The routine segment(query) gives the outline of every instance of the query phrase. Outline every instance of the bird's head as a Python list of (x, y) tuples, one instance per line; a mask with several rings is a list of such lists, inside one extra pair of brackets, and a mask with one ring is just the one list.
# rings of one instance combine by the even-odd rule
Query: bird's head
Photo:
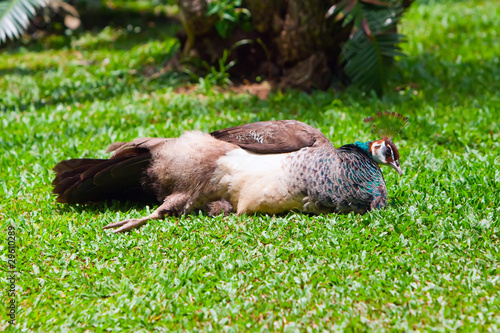
[(365, 148), (377, 163), (388, 165), (396, 170), (402, 176), (402, 171), (399, 159), (399, 153), (397, 148), (391, 139), (398, 135), (408, 124), (408, 118), (401, 115), (396, 112), (382, 112), (378, 111), (375, 115), (364, 119), (364, 122), (372, 124), (372, 132), (378, 135), (381, 139), (369, 142), (367, 147)]
[(384, 137), (383, 139), (372, 141), (369, 146), (369, 152), (372, 156), (373, 160), (379, 164), (383, 164), (388, 165), (393, 168), (402, 176), (402, 170), (400, 164), (399, 158), (400, 158), (398, 150), (394, 143), (388, 138)]

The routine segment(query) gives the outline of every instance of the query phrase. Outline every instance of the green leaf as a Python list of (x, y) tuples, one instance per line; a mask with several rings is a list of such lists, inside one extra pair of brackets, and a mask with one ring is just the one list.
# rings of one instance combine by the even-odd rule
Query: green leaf
[(389, 8), (362, 4), (354, 14), (355, 29), (350, 39), (345, 43), (342, 49), (342, 61), (346, 62), (344, 70), (353, 83), (366, 90), (373, 90), (379, 95), (383, 94), (383, 89), (388, 78), (390, 69), (394, 62), (394, 57), (403, 55), (400, 49), (399, 45), (404, 39), (402, 35), (397, 33), (396, 27), (402, 14), (402, 10), (400, 5), (396, 4)]
[(347, 61), (345, 71), (352, 81), (359, 86), (368, 90), (375, 90), (379, 95), (382, 94), (389, 71), (394, 61), (394, 57), (402, 54), (398, 46), (401, 41), (401, 35), (394, 33), (389, 33), (377, 35), (372, 38), (368, 38), (365, 33), (360, 30), (345, 44), (343, 50), (343, 56)]
[(4, 42), (8, 39), (12, 39), (19, 38), (29, 25), (30, 18), (34, 16), (37, 8), (46, 7), (52, 0), (5, 0), (0, 2), (0, 42)]
[(229, 21), (233, 22), (237, 22), (237, 19), (234, 14), (235, 14), (234, 12), (232, 13), (225, 12), (224, 14), (223, 12), (222, 18)]
[(217, 4), (214, 3), (211, 7), (210, 5), (209, 7), (206, 14), (207, 16), (211, 16), (215, 14), (221, 10), (221, 7)]

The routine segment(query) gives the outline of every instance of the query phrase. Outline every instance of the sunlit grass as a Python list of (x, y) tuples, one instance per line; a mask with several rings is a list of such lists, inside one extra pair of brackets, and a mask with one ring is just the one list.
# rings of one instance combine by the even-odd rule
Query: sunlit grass
[[(404, 86), (399, 90), (389, 91), (380, 101), (350, 88), (347, 92), (272, 93), (266, 102), (247, 95), (211, 93), (206, 96), (174, 93), (179, 77), (169, 73), (153, 79), (143, 75), (144, 67), (161, 64), (179, 47), (171, 35), (144, 30), (140, 33), (113, 28), (60, 40), (61, 48), (46, 50), (33, 45), (8, 50), (0, 57), (0, 108), (2, 127), (0, 138), (0, 219), (4, 231), (9, 223), (17, 227), (18, 290), (18, 329), (26, 331), (73, 331), (228, 330), (233, 331), (354, 330), (497, 331), (500, 327), (499, 229), (500, 201), (499, 53), (499, 10), (494, 1), (418, 1), (404, 19), (402, 30), (407, 35), (406, 54), (393, 86)], [(212, 130), (253, 121), (294, 118), (318, 127), (337, 145), (372, 138), (361, 120), (379, 109), (397, 111), (410, 117), (410, 126), (396, 141), (402, 155), (403, 177), (384, 167), (390, 202), (386, 209), (361, 216), (307, 216), (295, 213), (280, 217), (264, 216), (209, 218), (198, 214), (154, 222), (128, 234), (115, 235), (100, 229), (111, 222), (145, 215), (155, 207), (114, 203), (75, 206), (57, 205), (51, 193), (52, 167), (60, 160), (72, 157), (104, 157), (107, 144), (143, 136), (176, 136), (188, 129)], [(2, 244), (2, 269), (6, 270), (4, 234)], [(5, 310), (3, 301), (0, 328), (6, 328)]]

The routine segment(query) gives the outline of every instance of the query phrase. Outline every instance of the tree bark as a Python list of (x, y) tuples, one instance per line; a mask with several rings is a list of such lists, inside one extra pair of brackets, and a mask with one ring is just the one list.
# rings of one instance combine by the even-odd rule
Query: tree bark
[[(333, 76), (342, 81), (343, 73), (340, 63), (341, 47), (348, 40), (352, 30), (352, 24), (342, 27), (342, 22), (326, 14), (333, 5), (337, 4), (342, 0), (266, 0), (243, 0), (242, 6), (250, 11), (254, 30), (249, 32), (237, 29), (226, 40), (220, 37), (215, 28), (216, 18), (205, 16), (208, 0), (178, 0), (186, 36), (184, 44), (184, 55), (199, 57), (211, 64), (216, 64), (225, 49), (232, 50), (230, 59), (236, 59), (238, 63), (229, 71), (234, 79), (253, 81), (258, 77), (264, 78), (282, 87), (293, 87), (308, 91), (312, 89), (325, 89), (331, 84)], [(239, 46), (235, 46), (241, 40), (252, 41)], [(403, 0), (408, 7), (413, 0)]]

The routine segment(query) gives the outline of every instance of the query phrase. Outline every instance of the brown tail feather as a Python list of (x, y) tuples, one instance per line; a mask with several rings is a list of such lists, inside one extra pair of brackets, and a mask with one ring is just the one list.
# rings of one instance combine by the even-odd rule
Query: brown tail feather
[(58, 195), (57, 201), (63, 203), (80, 203), (92, 201), (97, 201), (109, 199), (121, 199), (144, 200), (153, 194), (146, 192), (142, 185), (145, 169), (149, 165), (151, 156), (149, 149), (141, 148), (132, 148), (122, 152), (119, 156), (114, 156), (109, 159), (75, 159), (59, 162), (54, 168), (56, 176), (52, 183), (55, 186), (52, 192)]

